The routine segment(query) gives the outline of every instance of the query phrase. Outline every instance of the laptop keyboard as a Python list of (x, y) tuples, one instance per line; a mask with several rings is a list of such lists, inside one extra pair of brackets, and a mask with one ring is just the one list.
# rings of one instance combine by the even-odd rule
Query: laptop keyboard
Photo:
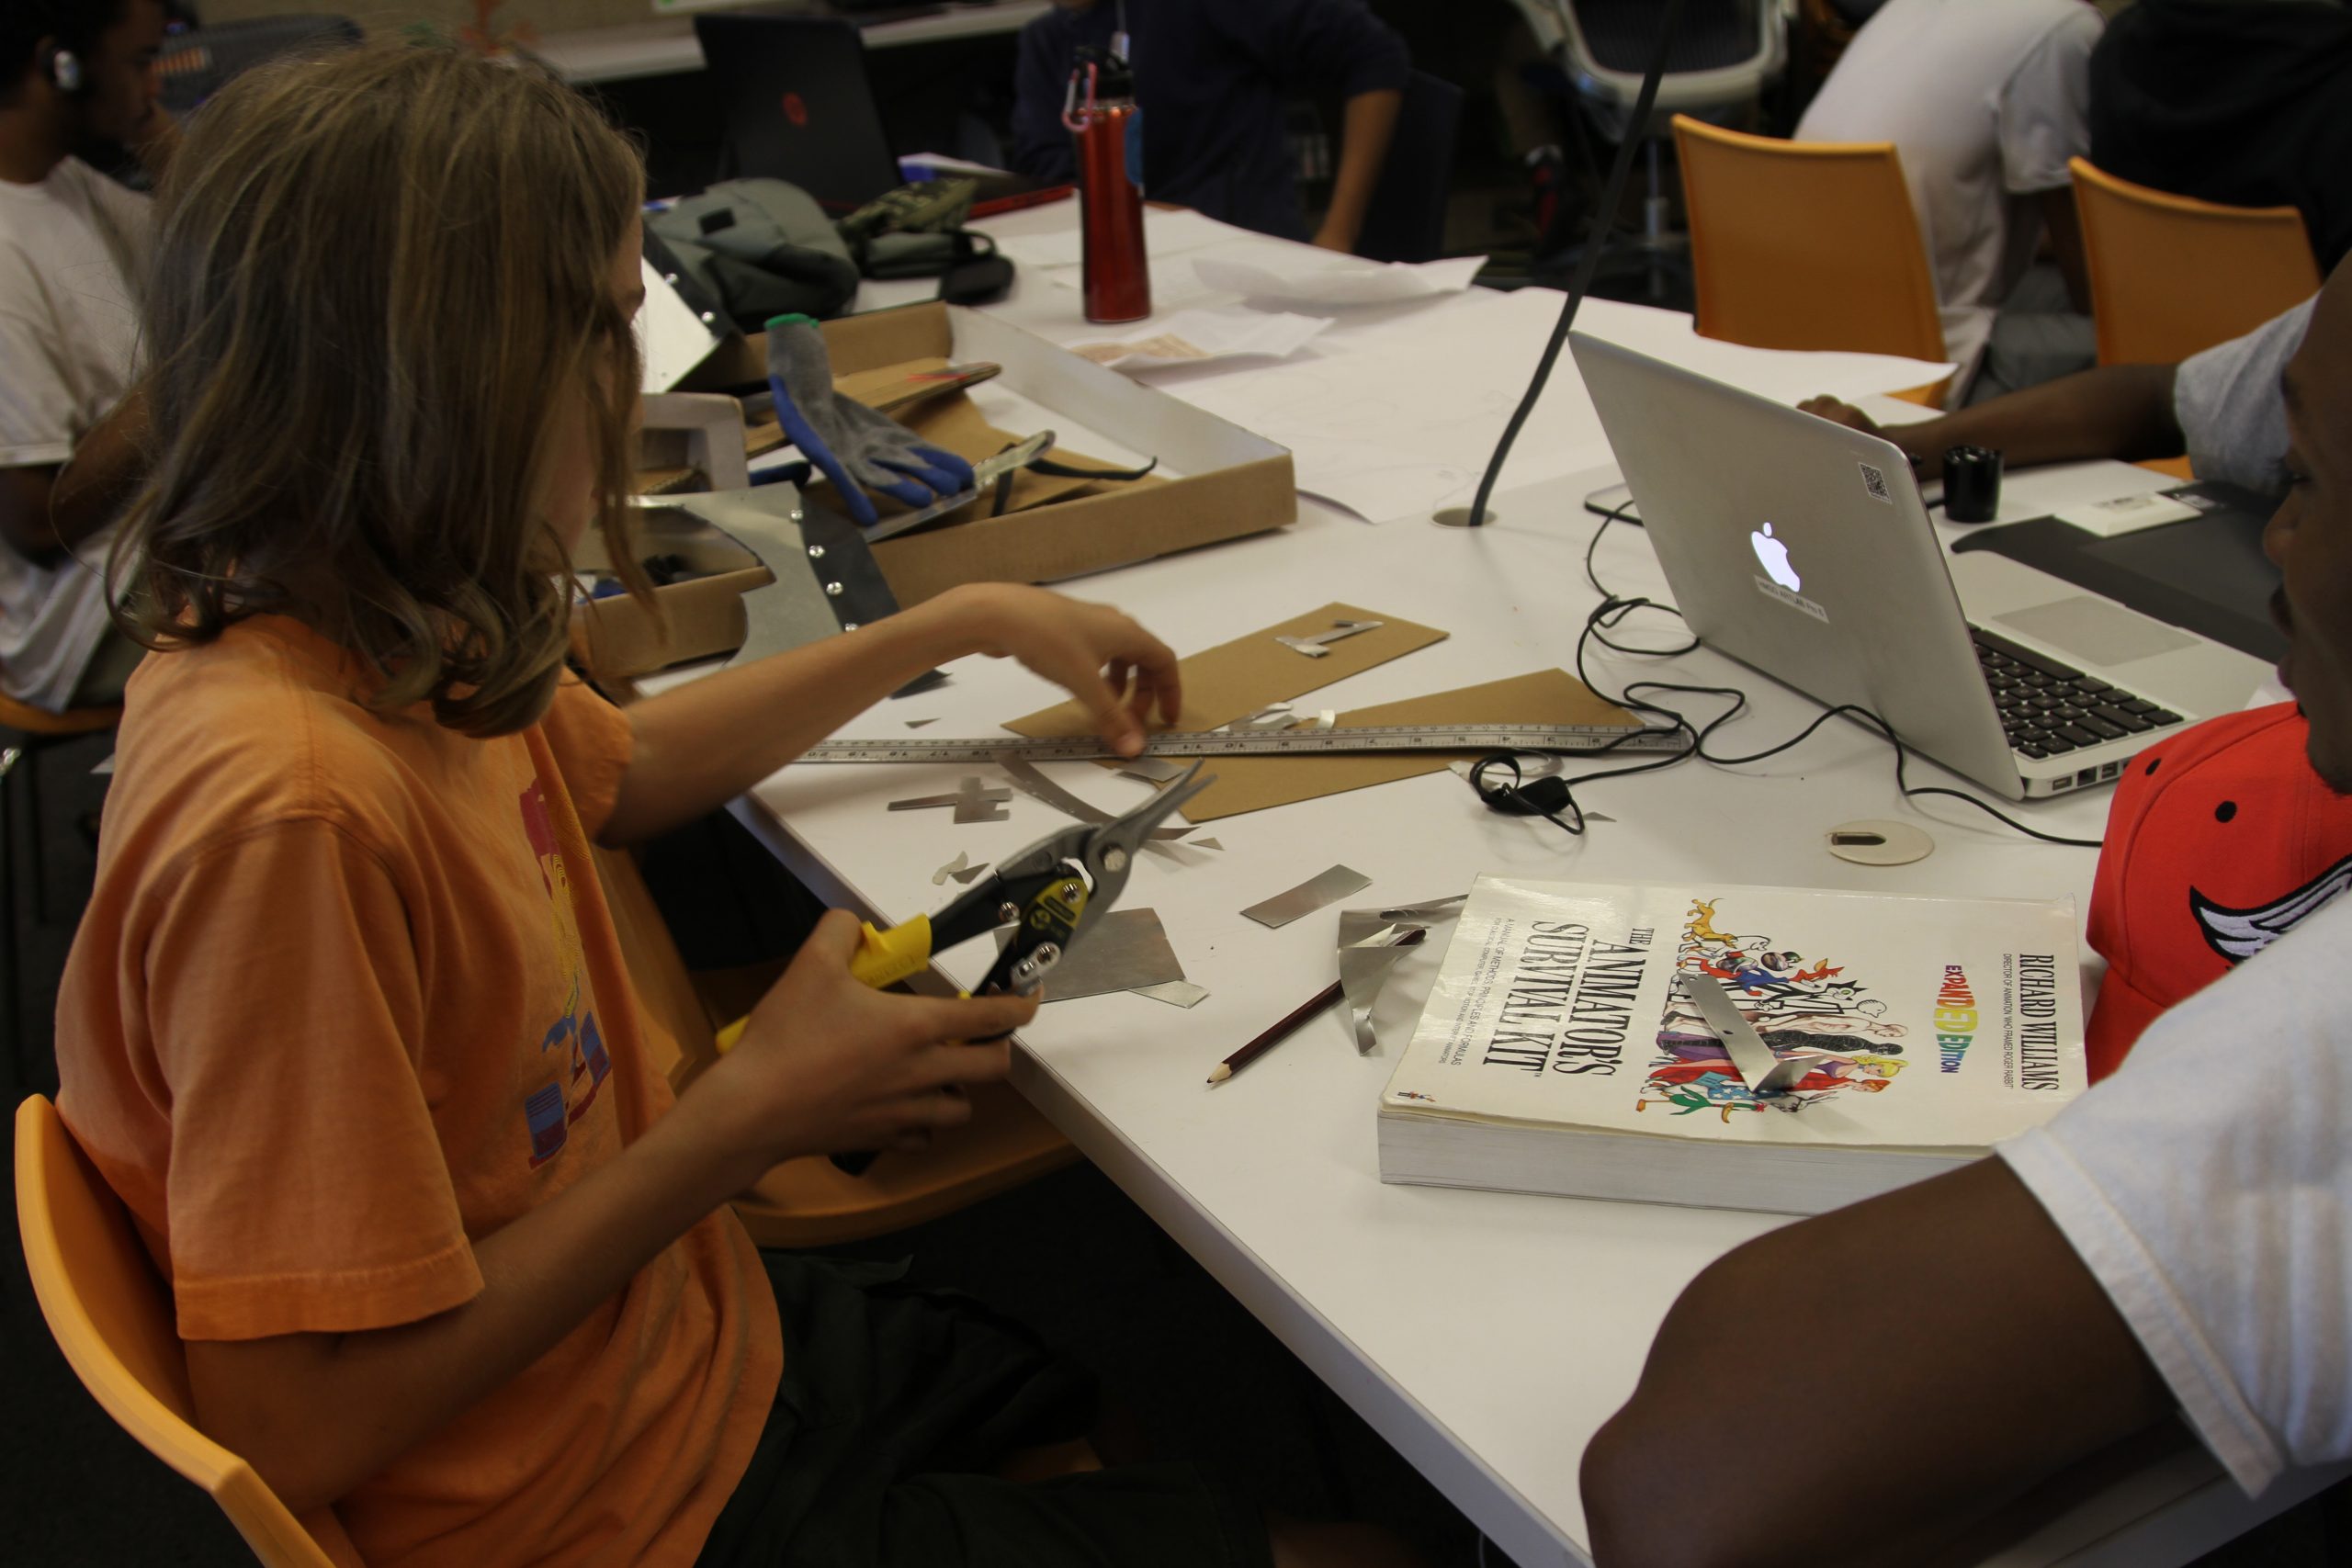
[(2181, 715), (1973, 625), (1970, 628), (1982, 671), (1992, 692), (2005, 732), (2013, 749), (2028, 758), (2043, 759), (2181, 724)]

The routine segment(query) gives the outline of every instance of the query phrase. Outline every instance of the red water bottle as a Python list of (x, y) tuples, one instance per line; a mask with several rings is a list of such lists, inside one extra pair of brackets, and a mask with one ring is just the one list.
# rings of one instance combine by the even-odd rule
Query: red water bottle
[(1117, 53), (1104, 54), (1089, 47), (1080, 49), (1066, 100), (1064, 121), (1074, 140), (1081, 206), (1084, 314), (1089, 321), (1108, 323), (1136, 321), (1152, 313), (1143, 217), (1142, 120), (1127, 62)]

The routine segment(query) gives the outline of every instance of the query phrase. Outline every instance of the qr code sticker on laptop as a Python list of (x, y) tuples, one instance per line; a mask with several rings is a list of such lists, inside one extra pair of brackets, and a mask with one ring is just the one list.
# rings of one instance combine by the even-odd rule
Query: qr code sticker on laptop
[(1892, 504), (1892, 497), (1887, 486), (1883, 473), (1879, 469), (1866, 463), (1857, 463), (1869, 494), (1880, 502)]

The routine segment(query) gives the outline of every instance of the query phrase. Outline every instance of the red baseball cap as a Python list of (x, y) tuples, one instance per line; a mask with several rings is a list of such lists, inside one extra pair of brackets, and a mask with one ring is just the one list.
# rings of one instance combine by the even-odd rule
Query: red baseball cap
[(2205, 721), (2137, 756), (2118, 784), (2095, 882), (2088, 921), (2088, 941), (2110, 964), (2087, 1026), (2087, 1065), (2094, 1082), (2116, 1069), (2147, 1025), (2352, 886), (2352, 797), (2337, 795), (2312, 769), (2305, 750), (2309, 725), (2289, 702)]

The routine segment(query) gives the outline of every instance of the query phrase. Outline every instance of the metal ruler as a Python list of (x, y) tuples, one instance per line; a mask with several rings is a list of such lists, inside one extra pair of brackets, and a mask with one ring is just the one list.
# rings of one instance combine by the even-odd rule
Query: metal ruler
[[(1287, 756), (1506, 750), (1589, 752), (1672, 750), (1687, 743), (1680, 731), (1667, 729), (1626, 730), (1618, 727), (1529, 724), (1415, 725), (1244, 733), (1166, 733), (1149, 737), (1144, 754), (1156, 757)], [(828, 740), (808, 748), (797, 761), (807, 762), (984, 762), (1006, 756), (1030, 761), (1116, 758), (1117, 754), (1097, 738), (1035, 739), (1009, 736), (1001, 738), (923, 738)]]

